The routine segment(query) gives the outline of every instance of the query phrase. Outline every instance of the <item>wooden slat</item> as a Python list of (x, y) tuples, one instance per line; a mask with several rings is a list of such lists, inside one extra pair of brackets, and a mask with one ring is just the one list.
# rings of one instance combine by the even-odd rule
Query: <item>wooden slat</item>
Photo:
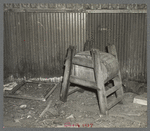
[(55, 82), (51, 83), (53, 82), (47, 82), (35, 81), (26, 81), (26, 83), (41, 84), (50, 85), (54, 84), (58, 84)]
[(72, 61), (72, 63), (78, 65), (87, 67), (92, 68), (94, 67), (92, 60), (91, 60), (84, 58), (74, 57)]
[(16, 86), (12, 89), (10, 94), (14, 94), (18, 89), (26, 83), (27, 82), (23, 81), (21, 83)]
[(70, 82), (76, 84), (87, 87), (95, 89), (98, 89), (95, 82), (94, 82), (87, 80), (82, 79), (75, 76), (70, 76)]
[(46, 94), (45, 99), (47, 99), (48, 98), (51, 93), (52, 95), (52, 93), (57, 87), (60, 83), (56, 84), (55, 85), (50, 91), (50, 92)]
[(9, 95), (5, 95), (3, 96), (7, 98), (11, 98), (24, 99), (28, 99), (35, 100), (46, 101), (45, 98), (39, 98), (27, 96), (23, 96)]
[(118, 103), (124, 98), (122, 96), (117, 98), (116, 97), (115, 101), (110, 102), (107, 107), (109, 109), (116, 105)]
[(118, 90), (122, 85), (118, 85), (116, 86), (115, 86), (110, 89), (106, 91), (106, 96), (110, 95), (112, 93)]

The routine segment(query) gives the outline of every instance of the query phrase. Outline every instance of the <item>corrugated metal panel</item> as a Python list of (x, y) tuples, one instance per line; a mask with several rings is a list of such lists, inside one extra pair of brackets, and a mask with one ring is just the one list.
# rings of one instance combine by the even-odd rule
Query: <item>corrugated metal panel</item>
[(77, 45), (77, 52), (83, 51), (83, 47), (86, 40), (86, 13), (24, 13), (20, 12), (16, 13), (8, 12), (4, 14), (4, 35), (5, 39), (4, 44), (4, 68), (5, 76), (12, 74), (19, 77), (25, 76), (38, 77), (44, 77), (58, 75), (62, 74), (64, 61), (69, 45)]
[(118, 56), (120, 64), (121, 73), (123, 78), (128, 78), (136, 80), (146, 81), (147, 77), (147, 62), (146, 55), (147, 35), (147, 14), (143, 13), (131, 13), (133, 14), (127, 13), (120, 13), (113, 14), (105, 13), (101, 14), (95, 13), (90, 13), (89, 15), (88, 13), (87, 34), (87, 41), (86, 45), (88, 46), (87, 50), (88, 49), (93, 47), (98, 48), (103, 51), (105, 51), (105, 47), (110, 43), (111, 44), (115, 44), (117, 49)]
[[(93, 47), (98, 48), (103, 51), (105, 51), (105, 47), (109, 44), (115, 44), (117, 48), (121, 71), (123, 78), (127, 78), (128, 77), (135, 80), (147, 80), (147, 65), (146, 67), (147, 59), (146, 53), (147, 35), (147, 14), (143, 13), (131, 13), (115, 13), (117, 14), (109, 13), (94, 13), (88, 14), (88, 20), (85, 13), (24, 13), (20, 12), (16, 13), (9, 12), (5, 12), (4, 15), (4, 70), (5, 76), (12, 74), (18, 76), (18, 77), (26, 75), (29, 76), (44, 76), (44, 77), (57, 75), (62, 74), (63, 70), (64, 59), (66, 55), (67, 49), (70, 45), (77, 45), (77, 52), (83, 51), (84, 44), (87, 44), (89, 48)], [(92, 43), (90, 45), (86, 43)]]

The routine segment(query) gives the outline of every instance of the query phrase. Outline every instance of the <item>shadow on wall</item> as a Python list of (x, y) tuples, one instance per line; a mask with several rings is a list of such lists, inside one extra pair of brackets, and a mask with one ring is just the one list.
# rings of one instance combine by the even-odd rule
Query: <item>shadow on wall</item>
[(84, 45), (84, 51), (89, 51), (93, 48), (98, 49), (101, 51), (108, 52), (107, 49), (107, 47), (106, 47), (103, 49), (101, 49), (100, 44), (95, 42), (94, 40), (87, 40)]

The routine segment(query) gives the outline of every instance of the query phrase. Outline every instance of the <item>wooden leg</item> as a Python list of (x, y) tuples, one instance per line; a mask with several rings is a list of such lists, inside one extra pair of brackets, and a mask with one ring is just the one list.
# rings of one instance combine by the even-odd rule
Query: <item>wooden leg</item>
[[(116, 50), (115, 45), (109, 45), (108, 48), (108, 52), (116, 57), (117, 61), (118, 59)], [(115, 79), (114, 77), (114, 84), (115, 86), (119, 84), (120, 85), (122, 85), (122, 82), (120, 70), (118, 71), (118, 75)], [(119, 90), (116, 91), (116, 93), (117, 97), (122, 96), (122, 98), (124, 94), (123, 89), (123, 87), (121, 86)], [(123, 100), (120, 102), (123, 103)]]
[(72, 64), (72, 59), (75, 53), (75, 52), (74, 48), (70, 46), (68, 50), (68, 53), (67, 58), (65, 64), (65, 68), (63, 81), (61, 90), (60, 95), (60, 100), (64, 102), (68, 101), (67, 100), (68, 92), (70, 84), (69, 79), (71, 74)]
[(94, 50), (93, 48), (92, 53), (92, 54), (94, 65), (94, 70), (97, 87), (100, 89), (97, 90), (99, 103), (100, 109), (101, 114), (106, 115), (108, 114), (107, 103), (106, 95), (105, 95), (106, 93), (105, 92), (104, 81), (102, 73), (100, 59), (100, 55), (98, 50)]

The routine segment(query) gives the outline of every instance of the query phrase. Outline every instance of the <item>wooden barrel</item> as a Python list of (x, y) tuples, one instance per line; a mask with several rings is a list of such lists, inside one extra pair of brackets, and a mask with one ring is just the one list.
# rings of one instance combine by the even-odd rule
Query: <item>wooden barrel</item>
[[(100, 59), (102, 67), (101, 67), (103, 74), (102, 73), (105, 82), (109, 81), (110, 80), (115, 77), (118, 73), (119, 69), (119, 65), (118, 62), (114, 56), (108, 53), (102, 52), (100, 50), (99, 54), (100, 52)], [(79, 77), (79, 78), (91, 81), (94, 81), (95, 82), (94, 70), (92, 68), (84, 67), (86, 66), (73, 65), (72, 75)], [(82, 58), (93, 60), (92, 59), (92, 57), (90, 51), (86, 51), (78, 53), (73, 57), (79, 58), (77, 57)]]

